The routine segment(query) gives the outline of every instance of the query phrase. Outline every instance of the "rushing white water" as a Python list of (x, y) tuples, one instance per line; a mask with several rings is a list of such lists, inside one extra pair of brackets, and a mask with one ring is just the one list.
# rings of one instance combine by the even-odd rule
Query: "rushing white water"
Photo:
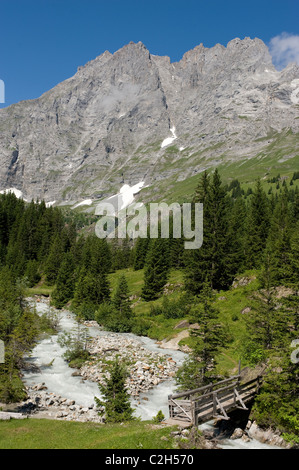
[[(100, 395), (97, 383), (81, 379), (81, 377), (72, 376), (72, 370), (62, 356), (65, 351), (58, 343), (58, 336), (54, 335), (40, 341), (33, 350), (32, 354), (28, 360), (40, 368), (39, 372), (24, 371), (24, 382), (28, 386), (44, 382), (49, 391), (60, 395), (64, 398), (74, 399), (78, 405), (89, 406), (94, 404), (94, 397)], [(143, 420), (151, 420), (160, 409), (167, 418), (168, 416), (168, 395), (174, 393), (175, 389), (174, 379), (170, 379), (159, 384), (150, 390), (141, 394), (137, 399), (131, 398), (132, 406), (135, 410), (135, 415)], [(152, 339), (145, 337), (141, 337), (128, 333), (119, 334), (139, 341), (142, 347), (148, 350), (164, 354), (176, 361), (178, 365), (182, 364), (187, 354), (177, 350), (163, 349)], [(224, 438), (219, 445), (222, 449), (280, 449), (277, 447), (263, 444), (254, 439), (249, 442), (245, 442), (241, 439), (232, 440)], [(62, 311), (60, 319), (60, 329), (64, 331), (69, 332), (76, 328), (75, 316), (70, 312)], [(106, 336), (106, 332), (95, 326), (89, 326), (87, 331), (91, 337)], [(47, 304), (40, 302), (35, 304), (37, 313), (42, 314), (50, 308)], [(209, 422), (199, 426), (199, 430), (214, 430), (213, 422)]]
[[(241, 439), (243, 438), (235, 439), (223, 438), (219, 438), (218, 444), (217, 444), (219, 448), (224, 449), (263, 449), (280, 449), (280, 447), (267, 444), (259, 442), (255, 439), (251, 438), (250, 441), (245, 441)], [(198, 426), (198, 429), (202, 431), (214, 431), (215, 429), (213, 421), (210, 421), (205, 423)]]
[[(88, 406), (94, 404), (94, 396), (100, 397), (100, 394), (97, 383), (86, 380), (83, 381), (81, 377), (72, 376), (73, 371), (62, 357), (65, 350), (58, 343), (58, 336), (54, 335), (40, 341), (33, 350), (32, 354), (28, 360), (41, 369), (37, 372), (24, 371), (24, 382), (28, 387), (40, 383), (44, 383), (48, 390), (65, 398), (69, 398), (75, 400), (78, 405)], [(157, 414), (157, 411), (161, 410), (165, 416), (168, 416), (168, 395), (174, 392), (174, 381), (170, 379), (158, 385), (148, 392), (142, 393), (137, 400), (132, 397), (132, 405), (135, 409), (135, 416), (141, 417), (142, 420), (150, 419)], [(174, 350), (172, 351), (159, 348), (155, 341), (145, 337), (139, 337), (135, 335), (127, 333), (119, 334), (133, 339), (139, 341), (142, 346), (150, 351), (161, 353), (171, 357), (180, 365), (186, 356), (183, 352)], [(60, 329), (67, 332), (71, 332), (76, 326), (75, 316), (71, 312), (62, 311), (60, 319)], [(92, 337), (108, 335), (106, 332), (94, 326), (88, 327), (88, 334)], [(36, 310), (40, 315), (49, 309), (48, 305), (41, 302), (36, 304)]]

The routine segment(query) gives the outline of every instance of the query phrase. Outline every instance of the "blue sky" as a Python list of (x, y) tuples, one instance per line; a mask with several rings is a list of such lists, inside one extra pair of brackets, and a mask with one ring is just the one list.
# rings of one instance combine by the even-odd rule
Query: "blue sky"
[(60, 82), (76, 73), (78, 67), (95, 58), (106, 50), (114, 52), (131, 41), (142, 41), (152, 54), (167, 55), (174, 61), (179, 61), (184, 53), (202, 42), (207, 47), (211, 47), (218, 43), (225, 45), (236, 37), (259, 37), (269, 46), (271, 39), (276, 38), (276, 42), (272, 43), (276, 61), (283, 65), (292, 60), (299, 60), (299, 0), (253, 0), (245, 2), (236, 1), (168, 0), (108, 0), (0, 0), (0, 78), (5, 82), (5, 104), (0, 104), (1, 108), (20, 100), (36, 98)]

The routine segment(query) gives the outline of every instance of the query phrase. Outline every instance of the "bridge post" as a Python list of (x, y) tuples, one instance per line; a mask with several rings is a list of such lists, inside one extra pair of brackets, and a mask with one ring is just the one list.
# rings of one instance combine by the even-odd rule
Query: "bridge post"
[(172, 395), (169, 395), (168, 398), (169, 415), (170, 418), (174, 417), (173, 416), (173, 407), (171, 401), (171, 399)]
[(195, 409), (195, 402), (193, 401), (191, 401), (191, 416), (192, 424), (196, 426), (198, 425), (197, 421), (197, 417)]
[(217, 412), (217, 403), (216, 398), (217, 396), (217, 392), (213, 392), (213, 416), (216, 416)]

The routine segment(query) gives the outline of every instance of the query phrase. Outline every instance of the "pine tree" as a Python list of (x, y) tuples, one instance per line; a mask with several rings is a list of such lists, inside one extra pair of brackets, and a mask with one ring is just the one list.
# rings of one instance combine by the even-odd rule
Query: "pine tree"
[(142, 298), (147, 301), (153, 300), (159, 297), (167, 281), (169, 269), (168, 244), (168, 240), (166, 239), (157, 238), (152, 240), (151, 241), (144, 271), (144, 285), (142, 289)]
[(292, 275), (292, 271), (290, 263), (291, 239), (290, 208), (289, 210), (288, 193), (286, 188), (283, 193), (279, 198), (276, 204), (271, 221), (271, 225), (269, 231), (269, 236), (267, 241), (266, 252), (270, 258), (272, 263), (273, 281), (273, 285), (276, 285), (288, 283)]
[(135, 253), (133, 267), (135, 271), (138, 270), (143, 269), (146, 259), (149, 243), (149, 238), (142, 238), (138, 237), (134, 248), (134, 255)]
[(39, 272), (39, 265), (37, 261), (33, 259), (28, 261), (24, 275), (28, 282), (28, 286), (31, 287), (35, 286), (40, 280), (41, 276)]
[(192, 203), (201, 203), (205, 206), (209, 194), (210, 184), (210, 177), (207, 172), (208, 171), (204, 171), (198, 184), (195, 190)]
[(117, 289), (111, 303), (103, 303), (99, 308), (95, 314), (95, 318), (98, 323), (102, 325), (106, 329), (110, 331), (119, 332), (130, 332), (132, 328), (133, 313), (131, 307), (129, 298), (128, 287), (126, 279), (124, 275), (121, 275), (118, 281)]
[[(104, 384), (99, 383), (98, 386), (103, 399), (95, 397), (95, 401), (98, 407), (104, 407), (105, 413), (105, 420), (107, 423), (111, 423), (127, 421), (134, 419), (133, 415), (134, 411), (130, 403), (130, 397), (126, 388), (126, 380), (128, 373), (124, 366), (119, 361), (117, 357), (111, 367), (109, 377), (106, 378), (106, 383)], [(99, 413), (103, 415), (103, 412)]]
[(299, 288), (299, 223), (297, 223), (292, 234), (290, 238), (290, 249), (289, 253), (288, 258), (290, 273), (288, 281), (288, 285), (295, 288), (298, 292)]
[(257, 421), (258, 425), (262, 427), (278, 429), (285, 434), (285, 438), (298, 444), (299, 416), (299, 397), (298, 393), (299, 373), (298, 363), (293, 363), (290, 359), (290, 349), (288, 343), (287, 347), (283, 348), (278, 355), (272, 358), (268, 366), (261, 389), (255, 400), (252, 412), (253, 419)]
[(46, 276), (46, 280), (49, 285), (54, 285), (57, 279), (57, 277), (64, 254), (63, 250), (63, 246), (60, 234), (56, 234), (51, 245), (49, 254), (45, 264), (45, 268), (44, 271)]
[(246, 230), (247, 237), (246, 238), (246, 263), (248, 268), (256, 268), (261, 266), (262, 262), (262, 257), (267, 241), (270, 222), (268, 201), (265, 193), (262, 188), (260, 180), (258, 180), (249, 204), (249, 214), (247, 219)]
[(176, 379), (180, 387), (185, 389), (190, 388), (196, 388), (211, 382), (216, 378), (216, 358), (220, 348), (224, 346), (226, 339), (226, 335), (224, 327), (219, 320), (219, 313), (213, 304), (215, 297), (207, 281), (206, 281), (194, 307), (192, 314), (192, 323), (197, 323), (199, 327), (191, 329), (191, 336), (193, 339), (193, 347), (190, 356), (178, 373)]
[(228, 250), (226, 258), (226, 266), (230, 274), (234, 275), (240, 271), (245, 268), (245, 263), (246, 259), (245, 254), (245, 246), (246, 230), (245, 226), (246, 220), (246, 205), (243, 198), (238, 197), (235, 201), (230, 208), (228, 223)]
[(263, 358), (268, 356), (270, 351), (277, 350), (283, 346), (290, 334), (288, 323), (289, 319), (284, 310), (277, 305), (277, 300), (275, 294), (275, 289), (272, 287), (273, 283), (273, 269), (269, 253), (265, 259), (265, 263), (260, 276), (262, 287), (254, 297), (254, 302), (252, 310), (246, 316), (247, 334), (248, 338), (245, 344), (245, 350), (250, 351), (246, 354), (258, 357)]
[(128, 289), (128, 286), (126, 278), (124, 274), (122, 274), (119, 279), (118, 282), (117, 288), (114, 296), (113, 301), (114, 306), (119, 313), (120, 315), (125, 317), (130, 318), (132, 312), (130, 304)]
[(82, 266), (89, 272), (96, 276), (97, 274), (104, 273), (108, 274), (111, 270), (111, 251), (106, 239), (100, 239), (93, 235), (87, 237), (83, 248), (82, 257)]
[(75, 265), (73, 255), (70, 251), (64, 255), (64, 258), (62, 262), (57, 276), (57, 280), (55, 288), (52, 294), (52, 302), (56, 308), (61, 308), (68, 302), (72, 299), (74, 294), (76, 274), (75, 273)]
[(78, 314), (82, 316), (86, 319), (94, 319), (95, 312), (101, 304), (110, 300), (110, 287), (106, 272), (102, 272), (95, 275), (90, 271), (83, 268), (79, 275), (78, 281), (76, 285), (73, 304)]
[(195, 199), (202, 197), (202, 201), (204, 201), (203, 212), (204, 225), (203, 230), (203, 243), (202, 247), (196, 250), (190, 250), (185, 259), (186, 272), (185, 281), (187, 290), (196, 295), (200, 292), (207, 278), (212, 289), (222, 289), (228, 287), (232, 279), (233, 274), (229, 272), (228, 267), (229, 246), (227, 213), (228, 205), (225, 191), (222, 186), (220, 176), (216, 169), (209, 185), (205, 173), (201, 180), (201, 186), (197, 190), (197, 195)]

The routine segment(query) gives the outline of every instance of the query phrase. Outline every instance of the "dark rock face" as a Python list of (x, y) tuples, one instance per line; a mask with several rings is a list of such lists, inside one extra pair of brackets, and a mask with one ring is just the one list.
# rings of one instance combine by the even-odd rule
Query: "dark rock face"
[(13, 187), (21, 191), (26, 199), (43, 198), (47, 201), (75, 201), (98, 194), (107, 195), (117, 191), (122, 183), (135, 184), (144, 180), (148, 186), (168, 177), (183, 179), (222, 161), (241, 160), (255, 155), (271, 142), (264, 139), (272, 132), (281, 132), (287, 128), (296, 133), (299, 127), (296, 91), (299, 86), (299, 67), (291, 64), (281, 72), (275, 70), (267, 47), (260, 39), (233, 39), (226, 47), (218, 44), (210, 50), (201, 45), (186, 53), (180, 62), (171, 63), (169, 58), (152, 55), (142, 43), (130, 43), (112, 55), (107, 51), (78, 70), (76, 74), (35, 100), (21, 102), (0, 111), (0, 190)]

